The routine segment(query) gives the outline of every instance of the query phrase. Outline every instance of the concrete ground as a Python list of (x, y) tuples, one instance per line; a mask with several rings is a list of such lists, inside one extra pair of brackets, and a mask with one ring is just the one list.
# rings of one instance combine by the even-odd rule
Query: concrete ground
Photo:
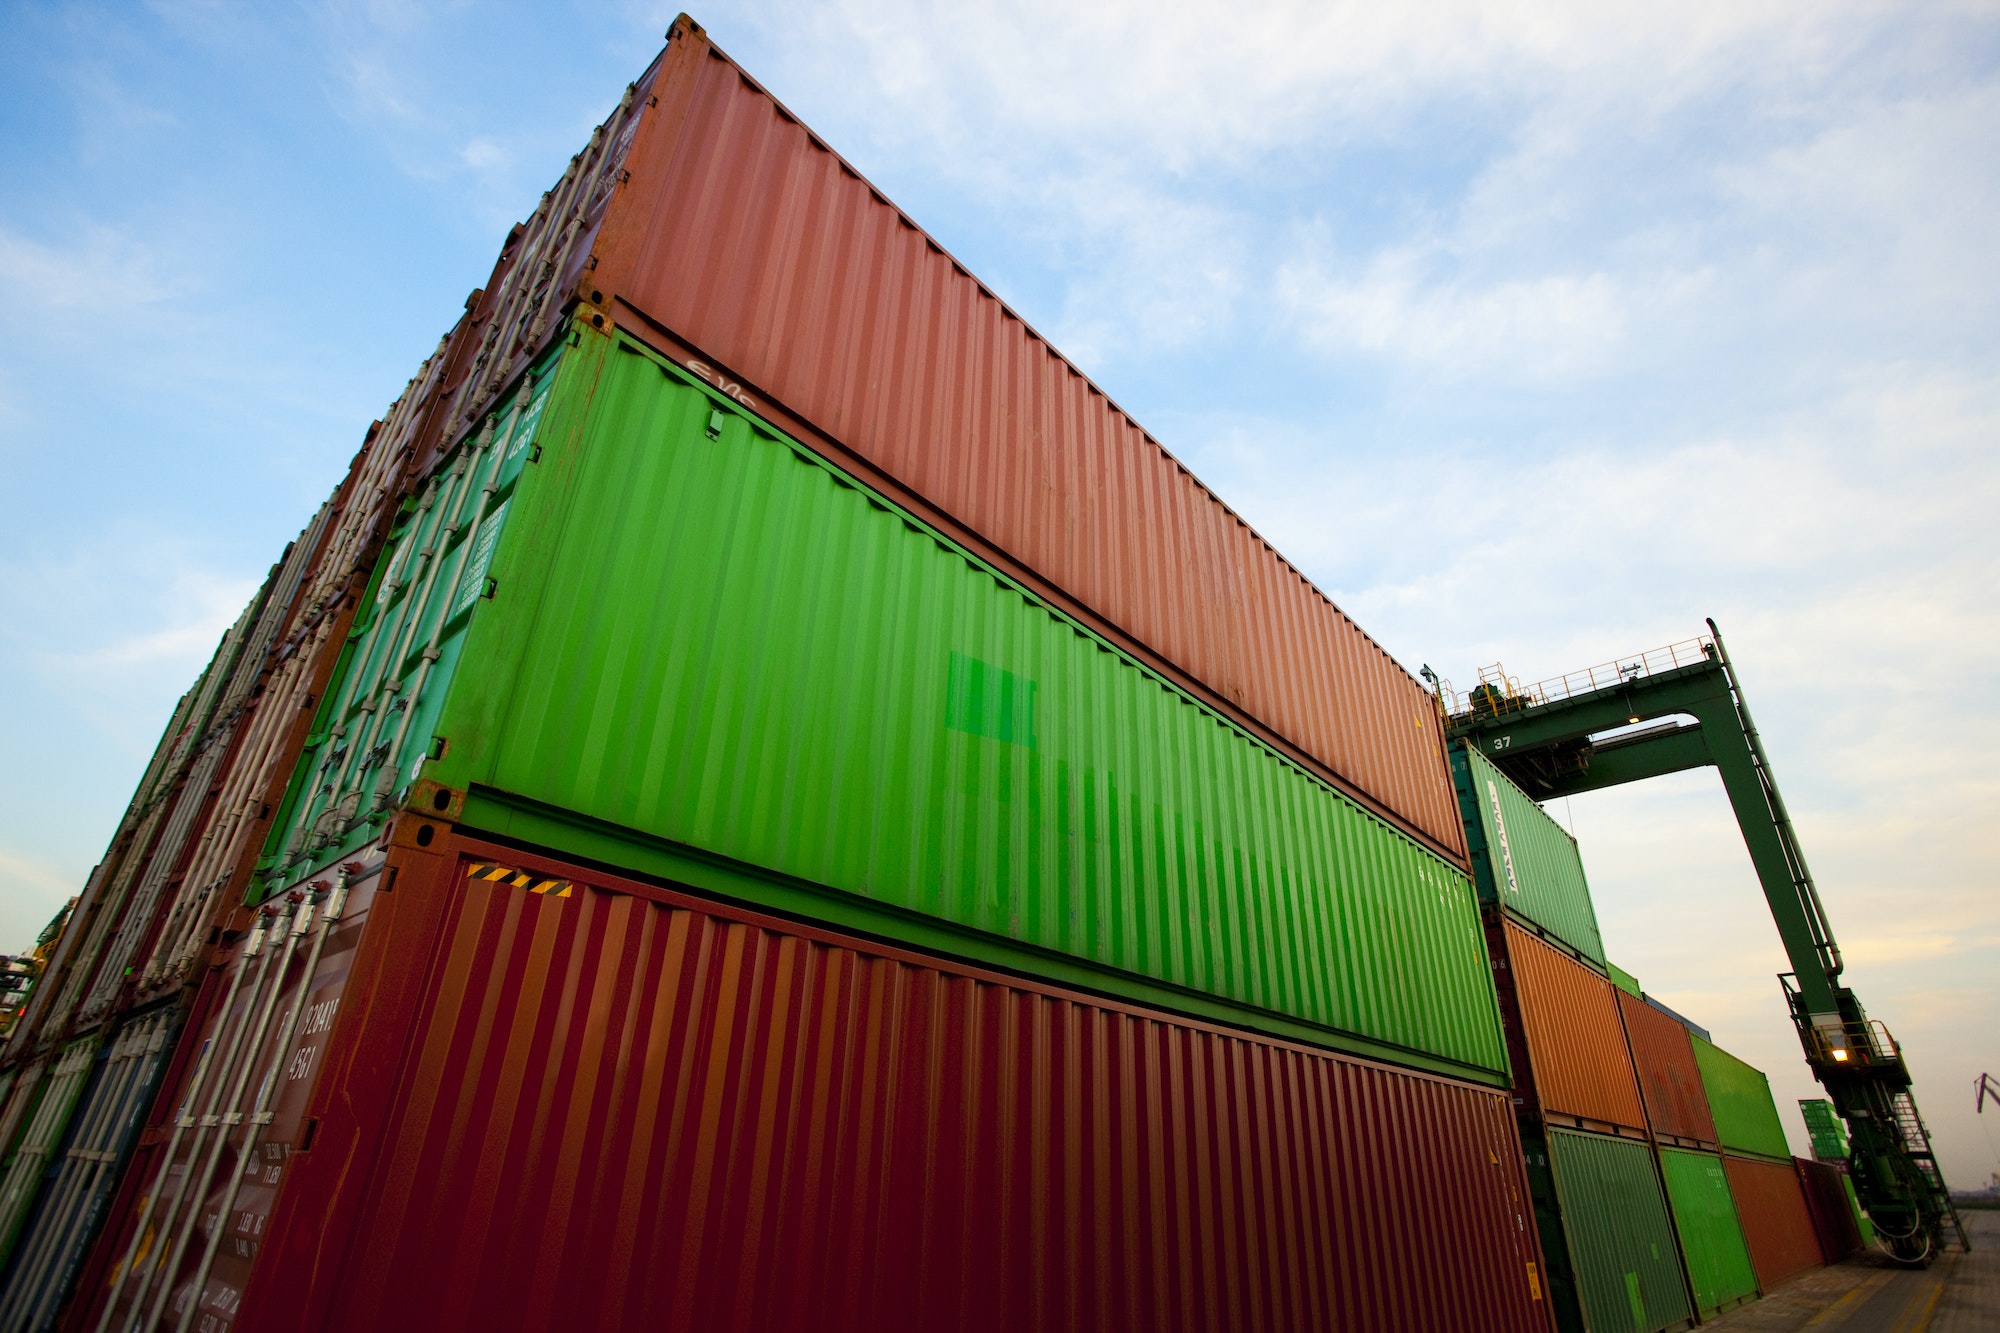
[(2000, 1211), (1965, 1211), (1963, 1215), (1973, 1248), (1969, 1255), (1953, 1245), (1926, 1271), (1897, 1269), (1880, 1251), (1867, 1251), (1837, 1266), (1815, 1270), (1793, 1280), (1758, 1301), (1727, 1314), (1702, 1328), (1737, 1333), (1792, 1333), (1793, 1329), (1822, 1333), (1987, 1333), (2000, 1329)]

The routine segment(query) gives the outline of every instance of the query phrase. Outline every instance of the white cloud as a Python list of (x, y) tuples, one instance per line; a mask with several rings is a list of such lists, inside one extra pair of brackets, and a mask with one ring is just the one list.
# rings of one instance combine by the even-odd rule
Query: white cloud
[(41, 242), (0, 226), (0, 309), (15, 318), (27, 319), (37, 311), (91, 311), (153, 305), (188, 294), (196, 286), (187, 273), (175, 271), (158, 250), (118, 230), (86, 222), (61, 243)]
[(182, 539), (126, 532), (63, 555), (0, 565), (0, 672), (48, 700), (57, 701), (131, 760), (149, 756), (173, 702), (206, 665), (221, 637), (255, 593), (259, 580), (217, 571)]
[(1442, 263), (1415, 250), (1405, 249), (1377, 253), (1354, 279), (1337, 277), (1312, 262), (1287, 264), (1277, 274), (1277, 301), (1298, 320), (1302, 336), (1321, 351), (1383, 354), (1396, 362), (1418, 364), (1448, 379), (1471, 375), (1503, 376), (1534, 383), (1558, 381), (1621, 364), (1632, 322), (1660, 305), (1689, 299), (1707, 275), (1630, 278), (1603, 272), (1510, 276), (1475, 284), (1433, 276)]

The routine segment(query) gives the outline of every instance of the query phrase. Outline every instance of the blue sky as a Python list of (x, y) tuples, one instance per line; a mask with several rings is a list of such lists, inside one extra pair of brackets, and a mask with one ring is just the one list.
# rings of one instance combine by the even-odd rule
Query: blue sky
[[(1993, 4), (1355, 5), (854, 3), (720, 5), (695, 15), (730, 52), (1046, 333), (1405, 661), (1469, 684), (1487, 662), (1530, 680), (1690, 636), (1713, 614), (1727, 633), (1864, 1000), (1904, 1038), (1952, 1177), (1969, 1185), (2000, 1169), (2000, 1129), (1971, 1115), (1971, 1076), (2000, 1066), (2000, 903), (1992, 853), (2000, 666), (2000, 259), (2000, 8)], [(16, 4), (0, 12), (0, 753), (0, 947), (24, 945), (96, 861), (177, 694), (490, 264), (494, 250), (655, 50), (674, 10), (635, 4)], [(1812, 1094), (1771, 978), (1785, 966), (1714, 775), (1696, 772), (1555, 807), (1581, 838), (1613, 957), (1772, 1076), (1781, 1101)]]

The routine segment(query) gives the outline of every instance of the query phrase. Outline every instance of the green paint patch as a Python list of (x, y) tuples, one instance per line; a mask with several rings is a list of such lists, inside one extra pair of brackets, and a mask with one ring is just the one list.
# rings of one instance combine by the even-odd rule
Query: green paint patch
[(948, 728), (1021, 746), (1031, 751), (1036, 748), (1035, 725), (1036, 682), (955, 650), (949, 653), (945, 724)]

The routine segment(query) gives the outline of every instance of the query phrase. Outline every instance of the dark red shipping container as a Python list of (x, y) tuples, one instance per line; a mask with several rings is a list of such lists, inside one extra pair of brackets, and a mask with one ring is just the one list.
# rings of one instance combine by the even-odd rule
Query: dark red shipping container
[(1491, 909), (1485, 913), (1485, 929), (1514, 1072), (1514, 1098), (1523, 1114), (1538, 1115), (1554, 1125), (1636, 1137), (1646, 1136), (1645, 1115), (1611, 980)]
[(1864, 1243), (1843, 1179), (1844, 1171), (1836, 1164), (1794, 1157), (1793, 1166), (1799, 1178), (1824, 1264), (1838, 1263), (1861, 1250)]
[(1724, 1167), (1760, 1289), (1768, 1293), (1787, 1279), (1823, 1263), (1822, 1253), (1798, 1174), (1790, 1162), (1768, 1162), (1723, 1155)]
[(1685, 1025), (1631, 994), (1620, 990), (1615, 992), (1650, 1127), (1657, 1137), (1675, 1146), (1715, 1149), (1716, 1129)]
[[(591, 142), (590, 155), (630, 145), (594, 187), (581, 169), (563, 179), (577, 240), (545, 266), (572, 279), (588, 315), (648, 340), (948, 531), (1461, 865), (1465, 841), (1432, 699), (1415, 679), (1052, 346), (682, 17), (630, 99)], [(528, 330), (502, 365), (523, 363), (548, 319), (549, 302), (527, 292), (528, 268), (495, 301), (522, 313), (494, 315), (492, 331)]]
[[(305, 1007), (329, 1028), (257, 1056), (288, 1072), (261, 1139), (243, 1156), (265, 1172), (225, 1199), (230, 1229), (197, 1308), (233, 1317), (234, 1329), (808, 1328), (1542, 1330), (1549, 1328), (1514, 1121), (1502, 1093), (1145, 1011), (833, 934), (511, 849), (477, 844), (403, 816), (385, 870), (358, 868), (347, 914), (318, 959)], [(137, 1249), (130, 1191), (111, 1235), (114, 1262)], [(105, 1295), (102, 1276), (74, 1315), (90, 1328)], [(189, 1294), (185, 1264), (169, 1308)]]

